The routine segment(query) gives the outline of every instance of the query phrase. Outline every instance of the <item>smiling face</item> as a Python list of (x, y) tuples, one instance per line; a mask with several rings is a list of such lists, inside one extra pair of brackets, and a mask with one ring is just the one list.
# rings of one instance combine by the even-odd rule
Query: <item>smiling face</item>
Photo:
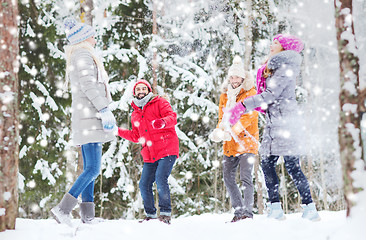
[(232, 76), (230, 76), (229, 81), (233, 89), (237, 88), (243, 83), (244, 79), (238, 76), (234, 75)]
[(94, 36), (91, 37), (85, 40), (86, 41), (90, 44), (93, 46), (91, 47), (95, 47), (96, 43), (96, 41), (94, 37)]
[(284, 50), (282, 46), (278, 40), (276, 40), (278, 39), (274, 40), (270, 46), (270, 56), (272, 56)]
[(141, 99), (145, 97), (149, 92), (149, 90), (147, 86), (145, 84), (141, 83), (139, 84), (137, 84), (134, 91), (135, 95), (135, 96), (137, 99)]

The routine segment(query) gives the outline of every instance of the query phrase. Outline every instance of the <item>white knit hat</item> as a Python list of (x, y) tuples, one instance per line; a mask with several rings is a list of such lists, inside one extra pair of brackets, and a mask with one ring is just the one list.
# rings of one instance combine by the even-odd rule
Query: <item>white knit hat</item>
[(245, 79), (246, 75), (244, 68), (244, 65), (240, 57), (239, 56), (235, 56), (233, 60), (233, 63), (231, 67), (229, 68), (228, 73), (228, 78), (230, 78), (232, 76), (238, 76), (244, 79)]
[(228, 89), (228, 85), (230, 84), (230, 77), (233, 76), (238, 76), (244, 79), (244, 81), (241, 87), (245, 90), (247, 91), (254, 87), (254, 78), (249, 72), (244, 70), (244, 65), (240, 56), (235, 56), (233, 60), (233, 65), (229, 68), (228, 73), (227, 79), (225, 80), (221, 86), (221, 92), (226, 93)]
[(71, 18), (67, 18), (64, 20), (64, 24), (66, 31), (66, 36), (72, 46), (73, 45), (79, 43), (97, 34), (96, 33), (95, 31), (90, 25), (78, 22), (75, 19)]

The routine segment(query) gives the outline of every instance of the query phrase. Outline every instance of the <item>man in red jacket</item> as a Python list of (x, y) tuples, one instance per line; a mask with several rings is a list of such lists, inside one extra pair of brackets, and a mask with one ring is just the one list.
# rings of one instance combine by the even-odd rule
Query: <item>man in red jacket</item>
[(146, 215), (145, 221), (157, 218), (154, 198), (152, 188), (154, 182), (156, 181), (159, 198), (160, 215), (158, 219), (170, 225), (171, 217), (171, 208), (170, 191), (168, 183), (168, 178), (171, 173), (174, 164), (179, 154), (179, 141), (175, 129), (177, 122), (177, 115), (172, 109), (168, 101), (160, 96), (153, 96), (151, 85), (146, 80), (140, 79), (135, 84), (133, 90), (134, 99), (131, 104), (134, 109), (131, 118), (132, 130), (118, 128), (118, 135), (123, 138), (133, 142), (138, 142), (142, 144), (141, 154), (144, 162), (142, 173), (139, 185)]

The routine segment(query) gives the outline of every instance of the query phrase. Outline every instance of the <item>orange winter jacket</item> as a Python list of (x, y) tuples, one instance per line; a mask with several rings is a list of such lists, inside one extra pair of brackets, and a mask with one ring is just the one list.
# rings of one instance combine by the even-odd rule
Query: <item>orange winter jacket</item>
[[(245, 153), (249, 153), (258, 154), (258, 142), (259, 138), (258, 121), (258, 111), (253, 111), (243, 115), (238, 123), (232, 127), (233, 132), (238, 135), (238, 137), (245, 148), (243, 149), (232, 137), (231, 141), (225, 141), (223, 147), (224, 155), (229, 156), (236, 156)], [(220, 97), (219, 108), (219, 120), (217, 128), (219, 128), (224, 114), (223, 110), (226, 106), (228, 99), (226, 93), (222, 93)], [(241, 101), (248, 97), (256, 95), (256, 91), (254, 87), (248, 91), (241, 90), (237, 97), (236, 102)], [(248, 132), (246, 134), (245, 130)]]

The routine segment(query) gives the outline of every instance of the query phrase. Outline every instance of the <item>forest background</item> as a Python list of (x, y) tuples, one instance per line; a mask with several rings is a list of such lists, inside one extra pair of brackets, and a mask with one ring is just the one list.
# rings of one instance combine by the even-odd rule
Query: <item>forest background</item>
[[(92, 23), (98, 34), (97, 48), (105, 60), (104, 64), (110, 76), (110, 83), (114, 102), (111, 106), (119, 126), (130, 127), (132, 88), (135, 78), (145, 78), (152, 83), (156, 80), (159, 94), (166, 94), (178, 116), (177, 132), (180, 139), (180, 156), (169, 180), (171, 187), (174, 217), (212, 212), (221, 213), (231, 211), (230, 203), (222, 178), (221, 163), (222, 155), (221, 144), (211, 142), (208, 136), (217, 123), (220, 88), (235, 55), (241, 56), (245, 62), (244, 67), (255, 76), (256, 70), (266, 58), (271, 40), (277, 33), (289, 33), (300, 36), (305, 44), (301, 76), (298, 80), (297, 96), (304, 113), (304, 123), (307, 129), (305, 136), (308, 151), (301, 161), (302, 167), (311, 184), (312, 194), (319, 210), (338, 210), (345, 209), (342, 174), (338, 138), (340, 82), (334, 6), (333, 1), (254, 0), (250, 1), (192, 0), (132, 1), (95, 0), (91, 9)], [(80, 9), (84, 7), (82, 1), (60, 0), (19, 0), (20, 26), (20, 68), (19, 75), (21, 128), (20, 133), (19, 188), (19, 217), (32, 218), (47, 218), (51, 207), (55, 206), (78, 175), (79, 150), (70, 143), (70, 112), (71, 96), (69, 88), (65, 84), (65, 63), (63, 48), (67, 43), (62, 22), (65, 17), (80, 18)], [(95, 196), (97, 215), (109, 219), (122, 218), (131, 219), (143, 217), (143, 207), (138, 188), (138, 182), (142, 168), (140, 145), (120, 139), (103, 145), (102, 174), (97, 178)], [(354, 0), (353, 14), (360, 61), (360, 83), (365, 83), (366, 39), (365, 19), (366, 1)], [(281, 179), (281, 195), (286, 213), (301, 211), (299, 195), (280, 160), (277, 171)], [(255, 213), (262, 213), (267, 199), (263, 175), (257, 161), (253, 172), (255, 187)], [(261, 115), (260, 126), (263, 130), (264, 119)]]

